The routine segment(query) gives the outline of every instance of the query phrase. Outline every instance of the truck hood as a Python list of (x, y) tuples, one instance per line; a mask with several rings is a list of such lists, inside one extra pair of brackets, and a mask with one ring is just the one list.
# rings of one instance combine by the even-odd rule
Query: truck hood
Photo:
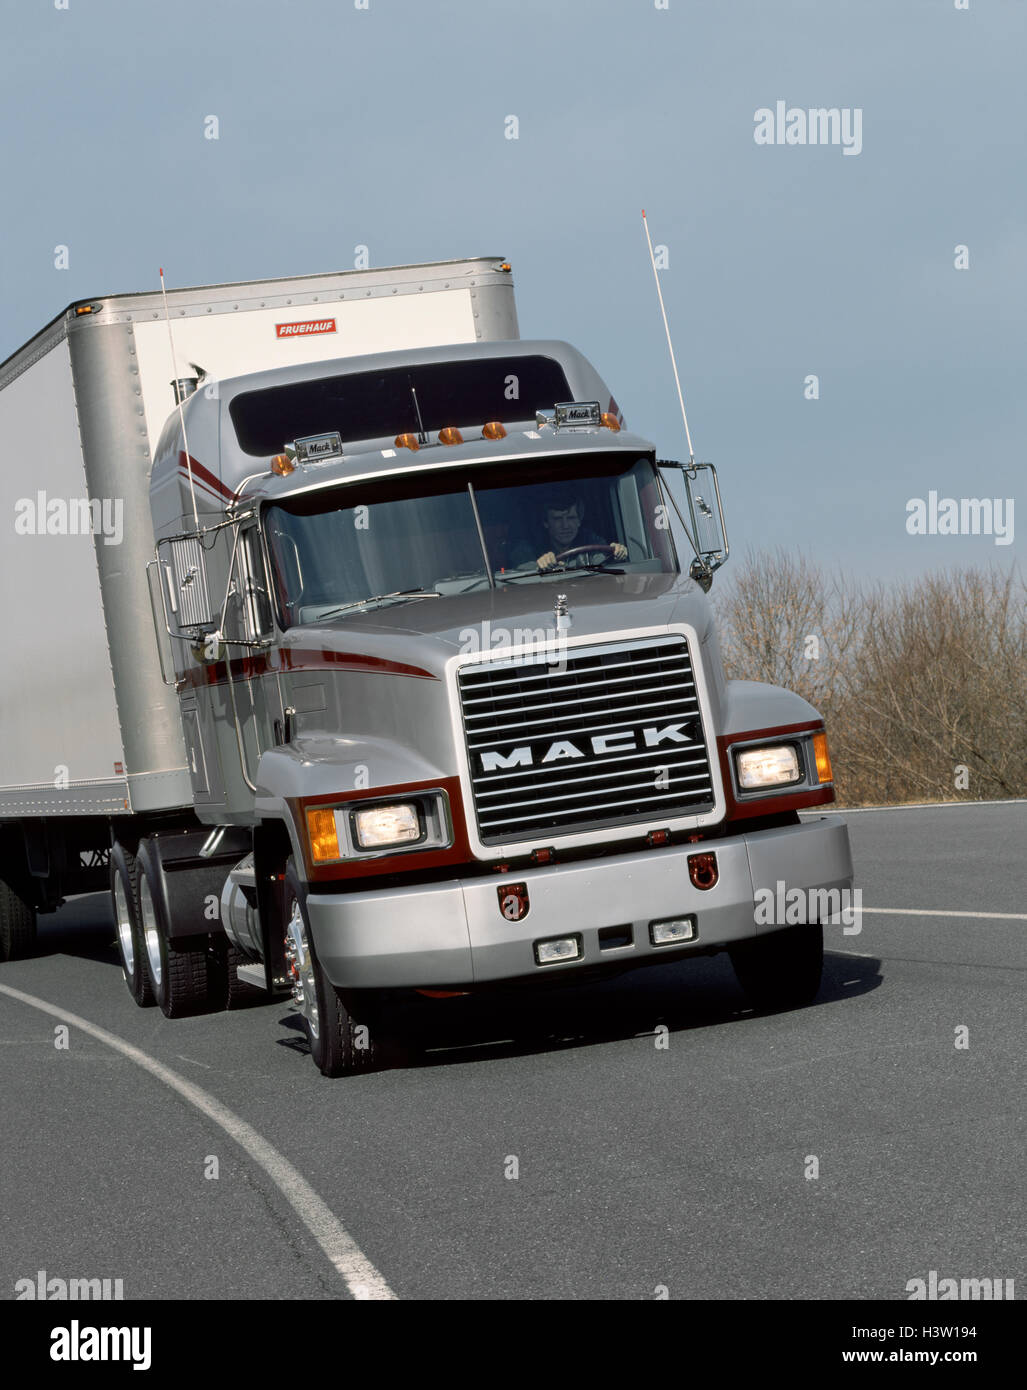
[(527, 642), (538, 643), (557, 638), (555, 607), (558, 595), (565, 595), (570, 621), (569, 640), (685, 622), (693, 626), (703, 640), (712, 621), (706, 597), (689, 577), (679, 574), (587, 574), (538, 583), (519, 583), (436, 599), (418, 599), (291, 629), (282, 638), (283, 651), (316, 649), (353, 658), (368, 657), (371, 669), (394, 670), (398, 674), (443, 678), (446, 663), (456, 654), (493, 651)]

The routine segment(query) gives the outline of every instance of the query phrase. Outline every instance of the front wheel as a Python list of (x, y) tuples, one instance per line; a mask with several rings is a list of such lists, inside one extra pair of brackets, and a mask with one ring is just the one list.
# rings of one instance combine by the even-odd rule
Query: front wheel
[(378, 1043), (368, 1023), (362, 1023), (353, 1016), (339, 992), (327, 977), (316, 956), (306, 909), (306, 892), (290, 858), (285, 876), (285, 949), (287, 969), (292, 983), (293, 1000), (300, 1012), (313, 1060), (325, 1077), (337, 1077), (371, 1071), (378, 1061)]
[(818, 922), (791, 927), (766, 936), (743, 941), (729, 948), (729, 954), (739, 982), (754, 1009), (760, 1012), (784, 1011), (811, 1003), (819, 991), (823, 966), (823, 928)]

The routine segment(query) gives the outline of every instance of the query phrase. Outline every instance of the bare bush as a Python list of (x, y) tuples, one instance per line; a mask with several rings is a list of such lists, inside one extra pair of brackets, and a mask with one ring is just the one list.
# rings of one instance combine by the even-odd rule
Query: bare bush
[(904, 585), (861, 587), (828, 576), (804, 559), (781, 551), (750, 555), (716, 597), (727, 677), (766, 681), (798, 691), (824, 715), (828, 729), (840, 802), (874, 804), (929, 799), (983, 799), (1027, 795), (1027, 612), (1024, 583), (1014, 575), (975, 569), (934, 575)]

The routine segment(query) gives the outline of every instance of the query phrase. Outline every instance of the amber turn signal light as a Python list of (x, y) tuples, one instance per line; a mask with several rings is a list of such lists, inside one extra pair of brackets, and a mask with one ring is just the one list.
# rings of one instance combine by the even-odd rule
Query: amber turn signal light
[(314, 808), (306, 812), (308, 835), (312, 860), (316, 864), (339, 859), (340, 855), (337, 829), (334, 811), (329, 808)]
[(482, 438), (493, 440), (500, 439), (506, 437), (507, 432), (503, 424), (497, 421), (489, 421), (483, 426), (482, 433)]
[(822, 783), (828, 783), (833, 781), (832, 770), (825, 731), (814, 733), (813, 742), (818, 780)]
[(443, 445), (458, 445), (464, 442), (461, 434), (458, 428), (454, 427), (445, 427), (439, 431), (439, 443)]
[(396, 436), (394, 443), (397, 448), (406, 448), (416, 452), (420, 446), (417, 435), (413, 433), (404, 433)]
[(295, 469), (295, 463), (286, 453), (281, 453), (274, 456), (271, 461), (271, 473), (277, 476), (285, 476), (292, 473)]

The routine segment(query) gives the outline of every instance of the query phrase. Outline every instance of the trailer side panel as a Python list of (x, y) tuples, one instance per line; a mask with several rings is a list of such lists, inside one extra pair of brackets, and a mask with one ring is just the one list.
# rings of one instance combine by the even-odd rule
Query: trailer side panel
[(8, 635), (6, 658), (0, 667), (0, 726), (3, 732), (3, 756), (0, 765), (0, 816), (81, 815), (123, 811), (127, 794), (122, 746), (101, 599), (93, 534), (83, 528), (93, 521), (79, 435), (68, 340), (61, 335), (0, 388), (0, 512), (5, 533), (0, 548), (0, 586)]

